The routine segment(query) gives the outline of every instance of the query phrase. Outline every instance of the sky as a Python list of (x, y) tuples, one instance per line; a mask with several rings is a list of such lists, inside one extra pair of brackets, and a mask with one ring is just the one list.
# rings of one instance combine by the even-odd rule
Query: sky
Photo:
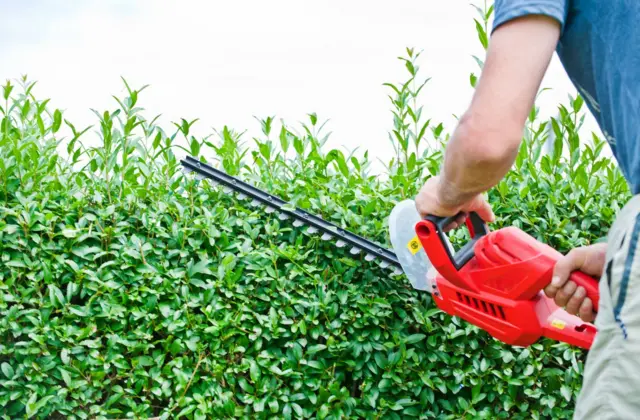
[[(281, 0), (267, 2), (255, 0), (219, 1), (169, 0), (30, 0), (26, 1), (0, 0), (4, 16), (0, 32), (0, 80), (19, 78), (24, 74), (38, 83), (34, 93), (40, 98), (51, 98), (50, 105), (61, 109), (77, 128), (97, 123), (91, 109), (114, 109), (117, 105), (112, 96), (124, 97), (126, 92), (121, 76), (133, 87), (149, 86), (138, 99), (148, 119), (162, 113), (161, 126), (172, 132), (171, 121), (199, 119), (193, 127), (196, 135), (208, 135), (226, 125), (244, 135), (247, 143), (261, 131), (257, 119), (273, 115), (277, 121), (284, 119), (288, 126), (308, 121), (307, 113), (316, 113), (330, 135), (328, 147), (368, 150), (373, 159), (388, 161), (392, 149), (387, 135), (393, 124), (389, 97), (391, 90), (382, 83), (405, 81), (408, 73), (397, 57), (405, 55), (407, 46), (422, 52), (419, 61), (421, 78), (431, 78), (422, 92), (423, 115), (443, 123), (450, 132), (457, 116), (464, 112), (473, 92), (468, 75), (479, 70), (471, 55), (484, 56), (472, 20), (478, 16), (473, 4), (483, 6), (484, 0), (469, 1), (403, 0), (392, 2), (377, 0), (327, 0), (320, 2)], [(543, 93), (539, 102), (543, 117), (556, 115), (558, 102), (567, 103), (567, 95), (576, 93), (555, 55), (542, 85), (553, 90)], [(586, 129), (599, 132), (592, 117), (587, 115)]]

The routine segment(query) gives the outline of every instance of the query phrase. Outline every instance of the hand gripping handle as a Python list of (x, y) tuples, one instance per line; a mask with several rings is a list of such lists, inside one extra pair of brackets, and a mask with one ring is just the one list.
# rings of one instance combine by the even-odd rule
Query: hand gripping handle
[(469, 213), (466, 223), (471, 235), (471, 240), (465, 244), (462, 248), (452, 255), (446, 241), (444, 229), (452, 222), (464, 213), (461, 212), (454, 216), (444, 217), (429, 215), (424, 218), (435, 225), (438, 236), (446, 252), (449, 259), (458, 272), (474, 255), (474, 246), (480, 238), (488, 233), (488, 229), (485, 223), (476, 212)]
[(598, 312), (599, 306), (599, 282), (592, 277), (584, 273), (579, 271), (574, 271), (570, 276), (568, 280), (574, 282), (576, 286), (580, 286), (584, 288), (586, 292), (586, 297), (592, 301), (593, 309), (594, 312)]

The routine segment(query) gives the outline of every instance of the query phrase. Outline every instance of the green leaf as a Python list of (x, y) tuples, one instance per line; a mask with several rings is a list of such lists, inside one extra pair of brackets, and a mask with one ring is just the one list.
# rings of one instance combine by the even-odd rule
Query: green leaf
[(60, 111), (61, 110), (56, 109), (53, 115), (52, 132), (55, 133), (58, 131), (61, 125), (62, 119), (62, 115)]
[(13, 378), (15, 373), (13, 368), (12, 367), (12, 366), (5, 362), (4, 361), (1, 365), (0, 363), (0, 369), (8, 380)]
[(190, 147), (191, 155), (195, 157), (197, 157), (199, 154), (200, 148), (200, 144), (196, 138), (192, 137), (191, 144), (190, 142)]
[(291, 406), (296, 415), (300, 418), (302, 417), (304, 413), (302, 407), (296, 403), (292, 403)]
[(66, 301), (62, 292), (57, 286), (53, 284), (49, 284), (48, 286), (49, 292), (49, 298), (52, 305), (56, 307), (61, 307), (65, 305)]
[(64, 369), (60, 369), (60, 373), (67, 387), (70, 387), (72, 383), (72, 380), (70, 374)]
[(12, 235), (16, 233), (19, 229), (19, 226), (17, 225), (12, 224), (8, 224), (2, 229), (4, 233), (8, 235)]
[(11, 83), (10, 81), (7, 81), (5, 85), (3, 87), (3, 98), (7, 101), (14, 87)]
[(286, 153), (287, 153), (289, 146), (289, 144), (288, 133), (283, 123), (281, 128), (280, 135), (279, 137), (282, 150)]
[(63, 349), (61, 352), (61, 358), (62, 362), (66, 365), (69, 365), (70, 361), (69, 355), (69, 351), (67, 349)]
[(256, 413), (260, 413), (264, 411), (264, 400), (261, 400), (254, 402), (253, 407), (254, 412)]
[(282, 412), (283, 416), (287, 419), (291, 418), (292, 410), (291, 411), (292, 406), (289, 404), (285, 404), (285, 405)]
[(426, 335), (424, 334), (413, 334), (408, 337), (407, 336), (406, 343), (409, 344), (414, 344), (418, 342), (423, 341), (426, 337)]
[(482, 25), (475, 18), (474, 20), (476, 25), (476, 29), (478, 36), (479, 41), (480, 40), (481, 44), (485, 50), (488, 48), (488, 39), (487, 34)]
[(77, 237), (78, 233), (78, 230), (70, 229), (64, 229), (62, 232), (63, 236), (67, 238), (73, 238)]
[[(192, 277), (197, 274), (211, 274), (211, 272), (208, 267), (211, 261), (207, 260), (201, 260), (190, 268), (188, 273), (189, 277)], [(223, 265), (229, 265), (227, 264), (229, 263), (225, 264), (223, 261)]]
[(313, 345), (308, 347), (307, 352), (308, 355), (313, 355), (327, 348), (327, 346), (323, 344), (316, 344), (318, 345)]
[(143, 356), (138, 359), (138, 361), (139, 365), (144, 367), (145, 366), (150, 366), (154, 365), (154, 362), (152, 358), (148, 356)]
[(32, 394), (32, 397), (27, 404), (26, 409), (26, 413), (28, 417), (32, 417), (39, 413), (41, 409), (51, 401), (56, 396), (52, 395), (46, 396), (40, 399), (35, 402), (38, 394)]
[(255, 383), (256, 383), (260, 380), (261, 374), (260, 375), (260, 370), (257, 363), (255, 361), (251, 361), (250, 364), (250, 374), (251, 380)]
[(271, 400), (268, 402), (269, 408), (271, 413), (275, 413), (274, 414), (279, 412), (279, 404), (277, 400)]
[(378, 366), (382, 369), (384, 369), (387, 365), (387, 360), (385, 356), (380, 353), (376, 353), (374, 356), (374, 358)]
[(323, 370), (324, 368), (323, 364), (321, 362), (314, 360), (312, 360), (307, 363), (309, 366), (318, 370)]

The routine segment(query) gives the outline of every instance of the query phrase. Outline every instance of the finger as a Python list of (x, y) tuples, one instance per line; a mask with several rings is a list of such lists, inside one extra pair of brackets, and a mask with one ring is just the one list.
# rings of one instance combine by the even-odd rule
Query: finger
[(588, 322), (593, 322), (595, 319), (595, 314), (593, 310), (593, 304), (590, 298), (585, 298), (580, 307), (579, 312), (579, 316), (583, 321)]
[(495, 215), (491, 207), (487, 201), (483, 199), (481, 199), (478, 207), (475, 211), (481, 219), (485, 221), (486, 222), (494, 222), (495, 220)]
[(455, 219), (445, 228), (445, 232), (448, 232), (461, 226), (465, 223), (467, 217), (467, 213), (465, 212), (460, 213), (462, 214), (457, 215)]
[(579, 247), (572, 250), (565, 256), (559, 259), (555, 265), (553, 271), (552, 280), (550, 285), (554, 287), (558, 290), (564, 286), (573, 271), (578, 270), (583, 265), (584, 259), (584, 253)]
[(416, 209), (421, 217), (424, 218), (428, 213), (428, 209), (426, 205), (425, 201), (422, 196), (422, 194), (418, 194), (418, 195), (415, 200), (415, 205)]
[(457, 222), (455, 221), (452, 222), (444, 228), (444, 232), (448, 232), (452, 230), (457, 228), (459, 226)]
[(418, 193), (415, 199), (415, 206), (417, 210), (421, 217), (425, 217), (433, 211), (432, 204), (433, 200), (425, 189), (424, 186)]
[(558, 288), (554, 286), (551, 283), (548, 285), (543, 289), (545, 294), (548, 298), (554, 299), (557, 293), (558, 289)]
[(565, 309), (569, 314), (573, 315), (577, 315), (583, 302), (586, 297), (586, 290), (580, 286), (575, 289), (575, 291), (570, 298), (567, 304)]
[(568, 281), (564, 286), (557, 291), (555, 298), (555, 303), (561, 307), (565, 307), (574, 293), (576, 289), (576, 284), (572, 281)]

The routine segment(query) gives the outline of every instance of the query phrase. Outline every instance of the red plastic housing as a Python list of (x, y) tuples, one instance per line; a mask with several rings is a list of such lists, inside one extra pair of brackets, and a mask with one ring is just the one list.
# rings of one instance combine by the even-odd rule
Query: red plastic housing
[[(514, 226), (505, 228), (480, 236), (475, 244), (473, 256), (464, 266), (457, 270), (436, 231), (436, 227), (431, 221), (423, 220), (416, 225), (416, 232), (428, 256), (438, 273), (432, 284), (432, 294), (438, 307), (450, 315), (459, 317), (481, 328), (497, 339), (510, 345), (526, 347), (534, 343), (542, 336), (584, 348), (590, 348), (597, 331), (593, 324), (584, 322), (578, 317), (569, 314), (541, 291), (551, 280), (554, 264), (563, 255)], [(577, 271), (570, 279), (585, 288), (597, 311), (599, 300), (598, 281)]]

